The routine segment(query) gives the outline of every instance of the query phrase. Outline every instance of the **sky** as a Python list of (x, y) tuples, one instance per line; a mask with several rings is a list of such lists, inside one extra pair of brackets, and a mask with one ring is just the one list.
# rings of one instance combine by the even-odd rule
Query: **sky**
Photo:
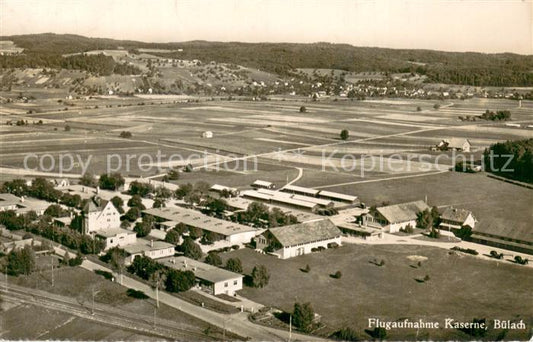
[(305, 43), (320, 42), (345, 43), (357, 46), (366, 46), (442, 50), (446, 51), (509, 52), (533, 55), (533, 0), (184, 0), (0, 0), (0, 35), (12, 35), (49, 32), (78, 34), (84, 36), (136, 40), (150, 42), (177, 42), (194, 40), (260, 42), (288, 42)]

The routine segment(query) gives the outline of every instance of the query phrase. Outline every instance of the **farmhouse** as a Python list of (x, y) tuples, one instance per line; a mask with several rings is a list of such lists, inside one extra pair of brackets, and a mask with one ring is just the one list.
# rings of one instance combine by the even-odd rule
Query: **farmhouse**
[(225, 270), (196, 260), (181, 256), (179, 257), (170, 257), (158, 260), (158, 262), (166, 266), (177, 270), (184, 271), (190, 270), (194, 273), (200, 287), (207, 292), (214, 295), (224, 294), (232, 296), (239, 290), (241, 290), (243, 285), (243, 275)]
[(423, 200), (417, 201), (381, 207), (377, 207), (375, 215), (375, 220), (384, 226), (385, 231), (392, 233), (398, 232), (410, 224), (414, 228), (416, 225), (417, 213), (430, 208)]
[(470, 152), (471, 147), (471, 143), (468, 139), (460, 138), (451, 138), (449, 139), (445, 139), (440, 142), (437, 146), (438, 149), (452, 150), (466, 152)]
[(472, 228), (474, 228), (477, 221), (470, 211), (464, 209), (460, 209), (452, 207), (448, 207), (441, 215), (441, 223), (439, 227), (442, 231), (443, 230), (451, 231), (460, 229), (463, 226), (469, 226)]
[(94, 232), (95, 237), (104, 241), (105, 245), (104, 249), (106, 250), (110, 248), (117, 247), (122, 247), (133, 244), (137, 242), (136, 233), (130, 230), (119, 228), (109, 228), (111, 229), (100, 230)]
[(256, 238), (256, 247), (259, 249), (266, 249), (281, 259), (285, 259), (310, 253), (318, 248), (327, 248), (341, 245), (341, 232), (330, 219), (319, 219), (298, 224), (274, 228), (270, 228)]
[(211, 131), (206, 131), (202, 132), (202, 138), (213, 138), (213, 132)]
[(252, 187), (257, 188), (271, 189), (275, 189), (275, 185), (272, 183), (267, 181), (257, 180), (251, 184)]
[(93, 197), (84, 207), (82, 211), (84, 217), (83, 224), (83, 232), (87, 234), (107, 229), (115, 229), (120, 227), (120, 214), (110, 201), (105, 201), (97, 197)]
[(205, 232), (209, 231), (218, 235), (227, 241), (234, 244), (247, 243), (256, 235), (255, 229), (247, 226), (224, 220), (205, 215), (195, 210), (178, 207), (173, 207), (171, 208), (156, 208), (145, 210), (144, 209), (143, 214), (153, 216), (164, 224), (165, 222), (171, 221), (171, 227), (175, 226), (175, 224), (180, 222), (192, 227), (198, 228)]
[(174, 245), (163, 241), (156, 241), (139, 238), (135, 243), (123, 247), (124, 251), (128, 254), (125, 261), (126, 264), (131, 264), (136, 256), (144, 256), (148, 257), (152, 259), (158, 259), (173, 256), (175, 252)]

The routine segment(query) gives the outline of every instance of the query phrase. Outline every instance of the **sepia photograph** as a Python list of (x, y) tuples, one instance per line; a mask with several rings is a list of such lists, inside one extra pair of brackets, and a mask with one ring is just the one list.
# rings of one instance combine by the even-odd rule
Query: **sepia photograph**
[(533, 340), (533, 234), (533, 0), (0, 0), (0, 341), (312, 341), (529, 341)]

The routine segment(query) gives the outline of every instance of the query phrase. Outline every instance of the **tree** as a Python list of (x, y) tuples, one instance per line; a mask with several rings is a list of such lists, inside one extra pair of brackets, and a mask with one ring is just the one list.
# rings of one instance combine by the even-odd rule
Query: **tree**
[(199, 245), (194, 242), (190, 237), (186, 237), (183, 242), (181, 246), (181, 250), (184, 254), (184, 256), (197, 260), (201, 258), (202, 256), (202, 251)]
[(178, 180), (179, 178), (179, 171), (174, 169), (170, 169), (167, 174), (168, 180)]
[(123, 208), (124, 202), (122, 198), (118, 196), (115, 196), (110, 200), (115, 207), (121, 215), (122, 214), (124, 213), (124, 209)]
[(200, 228), (192, 226), (190, 226), (189, 228), (188, 226), (189, 237), (193, 240), (195, 240), (201, 237), (203, 232)]
[(187, 183), (179, 186), (179, 188), (175, 191), (175, 195), (177, 199), (182, 199), (186, 196), (190, 194), (193, 190), (193, 186), (191, 183)]
[(145, 210), (146, 208), (142, 202), (142, 199), (140, 195), (136, 194), (135, 194), (128, 200), (127, 205), (131, 208), (137, 208), (140, 210)]
[(436, 105), (435, 103), (433, 107), (436, 111), (437, 110), (441, 107), (440, 104), (436, 103)]
[(45, 210), (44, 214), (49, 216), (58, 218), (59, 217), (63, 217), (68, 215), (68, 214), (61, 206), (56, 204), (52, 204)]
[(340, 134), (341, 141), (342, 140), (347, 140), (349, 137), (349, 131), (345, 129), (343, 129)]
[(132, 133), (128, 131), (122, 131), (119, 136), (122, 138), (130, 138), (132, 137)]
[(207, 256), (205, 259), (205, 263), (215, 266), (217, 266), (217, 267), (222, 265), (222, 260), (218, 254), (219, 253), (212, 252), (210, 254), (209, 252)]
[(173, 228), (168, 231), (165, 236), (165, 241), (172, 244), (176, 244), (175, 245), (179, 243), (181, 235), (175, 228)]
[(305, 106), (301, 106), (299, 110), (300, 113), (304, 113), (308, 111), (307, 110)]
[(71, 130), (71, 126), (67, 125), (64, 127), (64, 130), (68, 132), (69, 131)]
[(21, 274), (25, 275), (29, 275), (35, 268), (35, 256), (34, 252), (30, 246), (26, 246), (22, 249), (18, 250), (12, 250), (7, 256), (7, 273), (10, 275), (17, 276)]
[(128, 193), (129, 192), (130, 195), (138, 195), (141, 197), (147, 197), (147, 195), (153, 192), (154, 188), (151, 184), (143, 183), (136, 181), (131, 182)]
[(94, 176), (90, 173), (85, 173), (80, 179), (80, 184), (84, 186), (95, 187), (97, 184), (97, 182)]
[(155, 198), (153, 203), (152, 208), (162, 208), (166, 207), (166, 205), (165, 200), (164, 200), (160, 198)]
[(243, 269), (241, 261), (239, 258), (231, 258), (227, 260), (226, 265), (226, 269), (232, 272), (238, 273), (242, 273), (243, 271)]
[(179, 271), (174, 269), (170, 269), (167, 274), (167, 277), (165, 283), (165, 287), (167, 291), (172, 292), (183, 292), (188, 290), (194, 286), (195, 282), (195, 274), (191, 271)]
[(151, 215), (147, 215), (143, 217), (142, 222), (139, 222), (135, 225), (133, 230), (137, 233), (137, 237), (144, 237), (150, 234), (152, 228), (154, 223), (154, 219)]
[(111, 266), (115, 271), (119, 273), (120, 277), (120, 283), (122, 286), (123, 274), (125, 267), (125, 259), (126, 255), (125, 251), (117, 247), (114, 247), (110, 253), (110, 260), (109, 262)]
[(212, 198), (211, 200), (210, 198), (206, 204), (207, 209), (211, 212), (218, 216), (221, 216), (228, 207), (228, 206), (227, 202), (223, 199), (216, 198)]
[(156, 305), (158, 309), (159, 307), (159, 290), (162, 288), (166, 281), (166, 274), (164, 270), (159, 270), (152, 274), (150, 278), (150, 282), (153, 288), (155, 288), (156, 292)]
[(263, 265), (258, 265), (253, 268), (252, 273), (252, 283), (254, 287), (261, 288), (265, 287), (268, 283), (270, 278), (270, 275), (268, 269)]
[(305, 303), (301, 304), (295, 302), (293, 312), (293, 323), (296, 327), (305, 332), (310, 332), (314, 318), (314, 311), (310, 303)]
[(135, 221), (139, 218), (141, 214), (139, 208), (135, 207), (133, 207), (127, 211), (121, 218), (130, 222), (134, 222)]
[(120, 173), (113, 173), (111, 174), (103, 174), (100, 176), (99, 183), (100, 188), (103, 189), (111, 190), (115, 191), (125, 184), (125, 180)]

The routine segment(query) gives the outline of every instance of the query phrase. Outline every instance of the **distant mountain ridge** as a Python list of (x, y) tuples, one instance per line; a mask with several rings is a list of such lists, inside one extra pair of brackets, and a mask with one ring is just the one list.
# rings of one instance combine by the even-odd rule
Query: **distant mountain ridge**
[[(103, 38), (90, 38), (77, 35), (45, 33), (32, 35), (2, 36), (0, 40), (12, 40), (17, 46), (25, 49), (24, 54), (35, 56), (50, 55), (58, 55), (95, 50), (122, 48), (128, 50), (143, 48), (173, 50), (172, 52), (150, 52), (163, 57), (185, 59), (198, 59), (206, 62), (213, 61), (225, 63), (233, 63), (282, 75), (289, 75), (295, 68), (338, 69), (357, 72), (376, 71), (392, 73), (397, 72), (410, 72), (426, 75), (429, 82), (483, 86), (533, 86), (533, 55), (521, 55), (509, 53), (491, 54), (468, 52), (446, 52), (430, 50), (418, 50), (365, 47), (356, 47), (346, 44), (314, 43), (310, 44), (292, 43), (253, 43), (193, 41), (174, 43), (151, 43), (126, 40), (118, 40)], [(1, 66), (10, 67), (4, 55)]]

